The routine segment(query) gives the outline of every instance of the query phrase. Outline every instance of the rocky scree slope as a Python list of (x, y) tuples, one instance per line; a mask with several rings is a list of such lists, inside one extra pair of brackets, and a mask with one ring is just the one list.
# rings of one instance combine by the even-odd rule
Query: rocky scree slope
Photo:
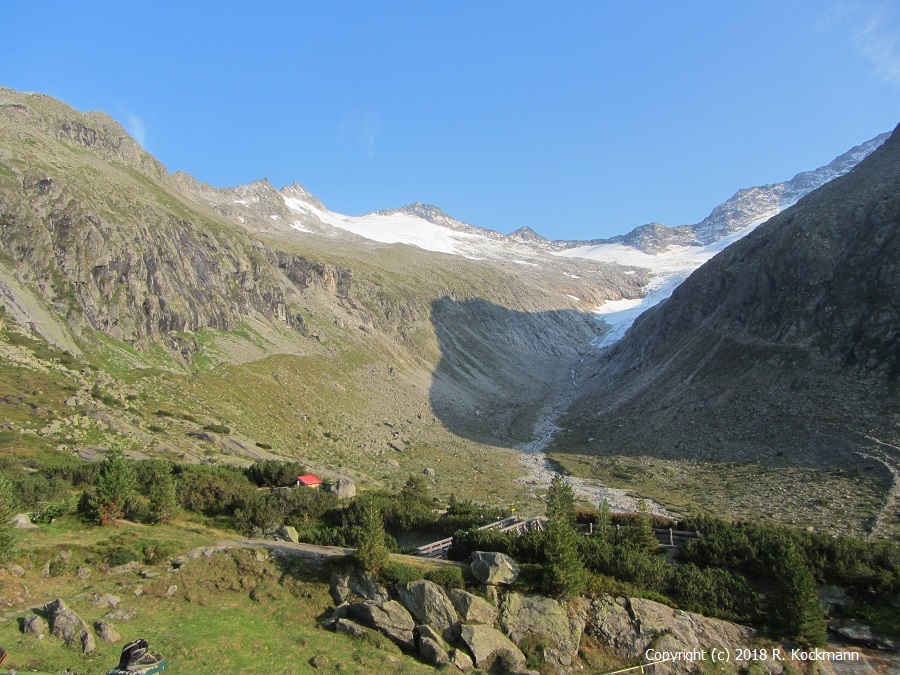
[(900, 464), (900, 265), (900, 134), (896, 130), (887, 142), (848, 174), (828, 183), (724, 251), (693, 273), (668, 299), (639, 318), (624, 338), (592, 364), (593, 372), (583, 380), (578, 399), (561, 421), (569, 436), (559, 443), (574, 452), (603, 452), (819, 466), (853, 466), (863, 458), (874, 459), (893, 473)]

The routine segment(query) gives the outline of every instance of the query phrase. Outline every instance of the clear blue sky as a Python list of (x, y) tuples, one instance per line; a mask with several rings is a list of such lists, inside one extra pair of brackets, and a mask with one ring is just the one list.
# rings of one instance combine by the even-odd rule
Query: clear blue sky
[(900, 10), (895, 3), (797, 2), (414, 2), (233, 3), (229, 2), (47, 2), (6, 3), (0, 28), (0, 85), (52, 95), (80, 110), (102, 109), (121, 121), (171, 171), (182, 169), (211, 184), (229, 186), (265, 177), (278, 186), (299, 180), (333, 210), (354, 215), (418, 201), (435, 204), (459, 219), (505, 232), (527, 225), (551, 238), (591, 238), (622, 233), (651, 220), (676, 225), (696, 222), (741, 187), (782, 180), (823, 163), (900, 122)]

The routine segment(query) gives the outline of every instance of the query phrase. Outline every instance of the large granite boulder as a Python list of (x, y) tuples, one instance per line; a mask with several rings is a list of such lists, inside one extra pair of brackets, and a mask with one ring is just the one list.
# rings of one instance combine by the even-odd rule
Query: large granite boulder
[(350, 605), (350, 613), (364, 625), (382, 633), (403, 649), (414, 652), (417, 648), (414, 636), (414, 631), (416, 624), (409, 612), (399, 602), (391, 600), (386, 602), (370, 602), (354, 603)]
[(520, 569), (516, 562), (510, 557), (502, 553), (494, 552), (483, 552), (477, 551), (472, 553), (472, 560), (471, 569), (472, 573), (479, 582), (489, 585), (504, 585), (514, 583), (519, 575)]
[(547, 646), (543, 650), (544, 660), (548, 663), (566, 667), (571, 665), (578, 652), (585, 621), (574, 612), (571, 618), (565, 607), (554, 599), (542, 596), (526, 596), (515, 593), (508, 593), (505, 597), (500, 616), (501, 625), (512, 641), (521, 646), (528, 638), (536, 638)]
[[(663, 651), (688, 651), (696, 649), (709, 651), (713, 648), (730, 649), (733, 655), (736, 648), (751, 646), (757, 633), (752, 628), (675, 609), (646, 599), (630, 598), (616, 598), (607, 595), (581, 601), (586, 621), (585, 633), (614, 648), (624, 658), (642, 658), (648, 648)], [(698, 665), (685, 660), (653, 666), (657, 675), (692, 673)], [(764, 672), (781, 673), (781, 667), (776, 661), (755, 661)]]
[(459, 638), (459, 620), (453, 605), (441, 587), (433, 582), (426, 580), (418, 580), (397, 585), (397, 592), (400, 599), (419, 624), (426, 624), (438, 629), (445, 640), (452, 642)]
[(526, 665), (526, 658), (519, 648), (508, 638), (494, 628), (484, 625), (463, 625), (461, 629), (461, 638), (474, 657), (475, 664), (478, 668), (488, 671), (494, 668), (502, 672), (515, 672), (524, 670)]
[(356, 486), (353, 482), (346, 478), (339, 478), (336, 482), (327, 487), (327, 490), (342, 499), (349, 499), (356, 496)]
[(478, 596), (460, 589), (449, 589), (448, 595), (461, 621), (468, 623), (479, 623), (493, 626), (496, 622), (498, 617), (498, 609), (492, 604)]
[(384, 602), (390, 599), (390, 595), (388, 591), (377, 579), (374, 575), (362, 571), (354, 567), (346, 570), (338, 571), (332, 574), (330, 589), (331, 596), (336, 605), (359, 600), (366, 600), (376, 602)]
[(295, 527), (287, 525), (283, 525), (278, 531), (278, 536), (283, 540), (290, 543), (299, 543), (299, 536)]
[(60, 598), (44, 606), (44, 611), (49, 621), (51, 634), (63, 641), (67, 645), (79, 648), (85, 653), (92, 652), (95, 648), (94, 638), (85, 621), (78, 616), (74, 611), (67, 607)]
[(391, 642), (387, 640), (376, 631), (358, 624), (348, 619), (339, 619), (334, 625), (335, 632), (342, 633), (358, 639), (362, 639), (376, 646), (380, 649), (387, 651), (393, 651), (399, 654), (400, 650)]

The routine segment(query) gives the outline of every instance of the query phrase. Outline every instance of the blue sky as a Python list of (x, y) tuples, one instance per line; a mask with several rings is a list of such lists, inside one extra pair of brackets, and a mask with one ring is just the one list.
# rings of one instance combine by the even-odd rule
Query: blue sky
[(889, 2), (619, 2), (381, 2), (267, 3), (257, 9), (246, 3), (17, 2), (6, 5), (0, 33), (0, 85), (54, 95), (80, 110), (102, 109), (117, 119), (172, 171), (182, 169), (213, 185), (230, 186), (265, 177), (278, 186), (299, 180), (331, 209), (354, 215), (418, 201), (435, 204), (459, 219), (505, 232), (527, 225), (551, 238), (591, 238), (623, 233), (650, 220), (675, 225), (697, 222), (741, 187), (783, 180), (819, 165), (900, 122), (900, 8)]

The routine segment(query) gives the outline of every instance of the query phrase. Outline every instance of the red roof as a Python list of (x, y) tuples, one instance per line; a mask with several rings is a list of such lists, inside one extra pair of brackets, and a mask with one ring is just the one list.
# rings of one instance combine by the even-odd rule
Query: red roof
[(322, 479), (314, 474), (307, 474), (309, 475), (300, 476), (296, 479), (299, 483), (306, 486), (317, 485), (322, 483)]

